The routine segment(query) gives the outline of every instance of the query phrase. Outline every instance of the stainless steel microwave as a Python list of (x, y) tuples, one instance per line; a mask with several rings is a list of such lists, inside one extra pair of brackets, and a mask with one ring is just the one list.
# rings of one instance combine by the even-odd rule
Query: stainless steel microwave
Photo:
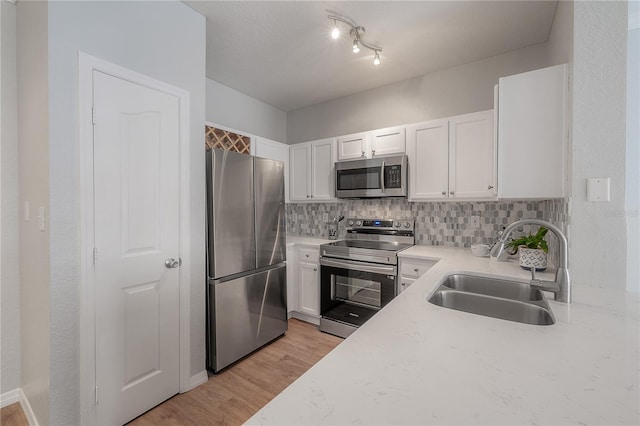
[(368, 198), (401, 197), (407, 197), (407, 155), (399, 155), (401, 156), (382, 157), (367, 159), (339, 162), (335, 163), (336, 198)]

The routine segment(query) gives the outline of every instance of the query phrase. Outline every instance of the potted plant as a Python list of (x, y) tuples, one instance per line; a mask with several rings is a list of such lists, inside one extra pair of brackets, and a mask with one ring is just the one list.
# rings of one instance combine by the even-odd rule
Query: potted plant
[(547, 266), (547, 262), (548, 246), (545, 237), (548, 231), (545, 227), (541, 226), (536, 233), (523, 236), (508, 243), (507, 246), (513, 248), (512, 255), (516, 254), (520, 250), (519, 264), (523, 268), (529, 270), (534, 267), (536, 271), (544, 271)]

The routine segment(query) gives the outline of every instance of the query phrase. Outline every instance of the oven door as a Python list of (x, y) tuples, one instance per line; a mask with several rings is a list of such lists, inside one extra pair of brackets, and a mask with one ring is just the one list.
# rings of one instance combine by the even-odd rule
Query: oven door
[(396, 281), (397, 271), (395, 266), (329, 258), (320, 258), (321, 274), (321, 313), (322, 317), (358, 326), (362, 324), (396, 296)]

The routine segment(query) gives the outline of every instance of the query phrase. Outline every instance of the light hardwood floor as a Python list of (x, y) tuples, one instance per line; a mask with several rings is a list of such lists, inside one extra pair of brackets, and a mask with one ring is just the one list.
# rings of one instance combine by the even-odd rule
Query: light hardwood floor
[[(175, 396), (130, 422), (131, 426), (184, 425), (239, 425), (243, 423), (340, 343), (344, 339), (319, 332), (316, 326), (291, 318), (286, 335), (228, 368), (218, 375), (211, 375), (207, 382), (189, 392)], [(19, 404), (15, 403), (1, 409), (0, 426), (30, 426)]]
[(29, 426), (26, 416), (25, 416), (19, 403), (17, 402), (0, 409), (0, 425), (5, 426)]
[(291, 318), (286, 335), (216, 375), (211, 375), (206, 383), (189, 392), (175, 396), (129, 423), (133, 426), (162, 425), (241, 425), (341, 342), (341, 338), (319, 332), (316, 326)]

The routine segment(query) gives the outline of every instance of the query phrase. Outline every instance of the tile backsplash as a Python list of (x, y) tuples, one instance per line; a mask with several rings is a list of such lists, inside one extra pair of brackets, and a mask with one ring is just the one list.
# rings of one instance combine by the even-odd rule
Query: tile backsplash
[[(565, 229), (568, 203), (564, 200), (542, 201), (499, 201), (477, 202), (431, 202), (411, 203), (404, 199), (375, 199), (371, 200), (348, 200), (341, 202), (312, 204), (300, 203), (287, 204), (286, 210), (287, 230), (289, 234), (305, 236), (328, 237), (328, 221), (338, 216), (365, 218), (415, 219), (416, 223), (416, 244), (467, 247), (474, 243), (493, 244), (499, 231), (514, 221), (524, 218), (537, 218), (547, 220)], [(346, 234), (344, 220), (338, 228), (338, 238), (343, 238)], [(479, 226), (472, 226), (472, 217), (479, 217)]]

